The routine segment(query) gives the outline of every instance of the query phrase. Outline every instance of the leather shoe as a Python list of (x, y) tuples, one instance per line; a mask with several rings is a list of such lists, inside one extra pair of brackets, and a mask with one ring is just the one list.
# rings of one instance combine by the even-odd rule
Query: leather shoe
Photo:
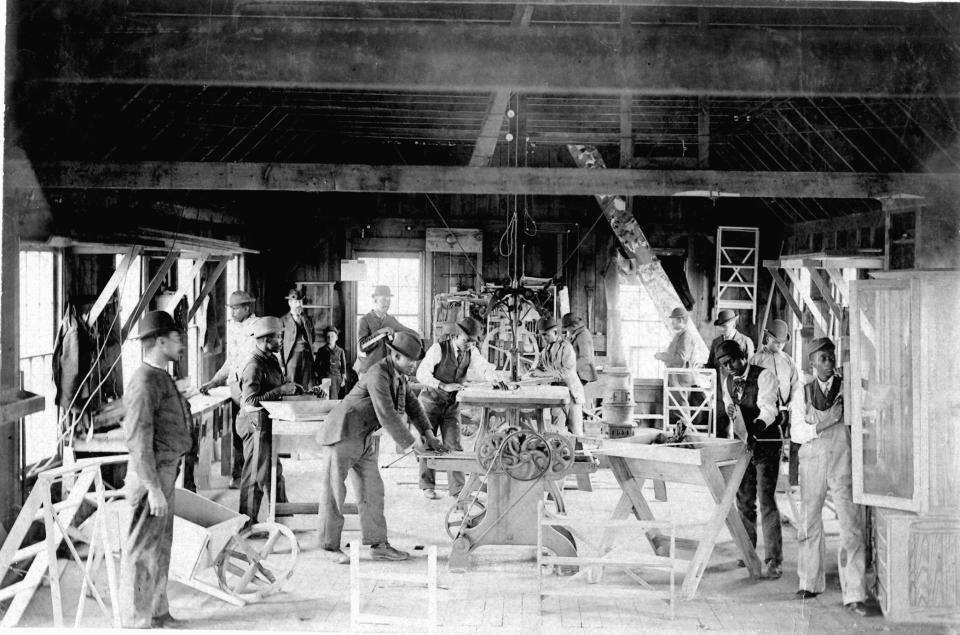
[(858, 601), (856, 602), (852, 602), (844, 605), (844, 609), (861, 617), (869, 617), (876, 616), (878, 613), (870, 608), (863, 602)]
[(782, 575), (782, 565), (775, 563), (771, 562), (766, 565), (763, 571), (762, 576), (763, 578), (772, 579), (779, 579)]
[(348, 564), (350, 560), (349, 556), (339, 549), (324, 549), (323, 552), (325, 557), (331, 562), (338, 564)]
[(381, 560), (400, 561), (409, 559), (409, 554), (406, 552), (398, 550), (393, 547), (388, 543), (380, 543), (371, 546), (370, 552), (373, 560)]
[(744, 568), (746, 567), (746, 564), (744, 560), (740, 559), (738, 559), (736, 563), (737, 567)]
[(151, 621), (151, 628), (161, 628), (180, 629), (187, 628), (187, 624), (184, 620), (176, 619), (168, 612), (162, 615), (153, 617)]
[(797, 599), (809, 599), (817, 597), (819, 594), (815, 592), (810, 591), (803, 589), (801, 589), (796, 592), (795, 597)]
[(435, 489), (429, 488), (422, 490), (425, 498), (433, 500), (441, 498), (436, 492)]
[(228, 489), (233, 490), (238, 490), (240, 487), (240, 482), (238, 478), (232, 478), (229, 483), (228, 485)]

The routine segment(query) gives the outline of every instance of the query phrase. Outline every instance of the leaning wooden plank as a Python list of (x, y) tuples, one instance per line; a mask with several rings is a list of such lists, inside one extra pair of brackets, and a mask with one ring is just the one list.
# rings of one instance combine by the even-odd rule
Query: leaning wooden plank
[(170, 251), (167, 255), (156, 274), (150, 282), (122, 328), (121, 333), (121, 342), (125, 342), (133, 326), (140, 318), (145, 309), (147, 308), (159, 289), (167, 274), (176, 262), (180, 252)]
[(134, 259), (141, 254), (143, 250), (143, 246), (132, 246), (124, 256), (98, 297), (86, 318), (86, 322), (90, 327), (94, 324), (108, 304), (114, 293), (120, 285), (127, 275)]
[(206, 281), (200, 292), (189, 309), (187, 317), (187, 323), (191, 320), (198, 310), (201, 304), (208, 294), (211, 293), (216, 283), (220, 276), (226, 268), (230, 258), (223, 258), (210, 277)]
[(4, 578), (11, 564), (22, 559), (17, 555), (23, 540), (42, 504), (42, 493), (35, 487), (31, 492), (0, 549), (0, 581)]
[[(0, 622), (0, 627), (5, 628), (16, 626), (29, 604), (36, 590), (48, 569), (51, 561), (47, 551), (41, 551), (33, 560), (24, 579), (30, 581), (30, 585), (16, 595)], [(83, 498), (93, 483), (95, 475), (95, 469), (89, 469), (81, 472), (68, 497), (67, 501), (75, 501)], [(64, 525), (71, 525), (79, 506), (71, 506), (63, 512), (60, 518)], [(49, 487), (49, 480), (42, 474), (34, 488)], [(54, 528), (53, 533), (55, 545), (59, 545), (62, 537), (58, 529)], [(58, 579), (59, 573), (51, 577)], [(33, 512), (28, 517), (32, 520)], [(42, 497), (42, 491), (38, 496)]]

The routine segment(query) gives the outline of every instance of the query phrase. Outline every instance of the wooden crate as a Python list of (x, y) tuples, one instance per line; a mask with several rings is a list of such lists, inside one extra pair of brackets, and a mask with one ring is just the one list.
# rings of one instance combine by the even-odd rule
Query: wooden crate
[(874, 548), (874, 565), (876, 572), (876, 596), (886, 618), (898, 622), (960, 622), (960, 516), (932, 516), (875, 508), (873, 532)]

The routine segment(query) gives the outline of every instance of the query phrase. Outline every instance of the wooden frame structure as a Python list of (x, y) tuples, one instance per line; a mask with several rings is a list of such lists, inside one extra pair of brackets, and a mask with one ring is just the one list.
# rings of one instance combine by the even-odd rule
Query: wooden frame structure
[[(716, 405), (718, 386), (716, 370), (711, 368), (665, 368), (663, 380), (663, 415), (660, 419), (661, 428), (667, 430), (671, 421), (678, 417), (688, 428), (713, 437), (716, 431)], [(691, 405), (690, 398), (694, 394), (702, 396), (703, 400), (698, 405)], [(706, 425), (694, 421), (701, 415), (707, 415)], [(653, 417), (647, 414), (647, 418)]]
[[(362, 624), (377, 624), (400, 627), (423, 626), (431, 633), (436, 632), (438, 625), (438, 601), (437, 594), (438, 588), (437, 545), (427, 546), (427, 572), (425, 576), (419, 576), (412, 574), (391, 574), (380, 571), (373, 574), (363, 574), (360, 570), (360, 544), (355, 540), (350, 543), (350, 616), (351, 630), (357, 631)], [(409, 615), (391, 616), (361, 612), (361, 584), (362, 580), (394, 582), (412, 586), (427, 586), (427, 618), (414, 618)]]
[(716, 267), (715, 271), (716, 281), (715, 293), (717, 310), (728, 309), (750, 311), (750, 322), (755, 322), (757, 313), (757, 291), (759, 248), (759, 229), (754, 227), (719, 226), (717, 230), (716, 245)]

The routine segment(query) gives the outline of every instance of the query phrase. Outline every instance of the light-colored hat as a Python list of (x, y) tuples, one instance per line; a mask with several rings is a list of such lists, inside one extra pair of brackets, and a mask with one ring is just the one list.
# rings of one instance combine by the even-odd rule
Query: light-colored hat
[(422, 360), (425, 354), (420, 338), (413, 334), (402, 330), (401, 332), (395, 334), (393, 340), (387, 342), (387, 345), (394, 350), (413, 360)]
[(686, 319), (688, 316), (687, 311), (682, 307), (676, 307), (671, 313), (669, 317), (671, 318)]
[(233, 307), (255, 302), (255, 298), (245, 290), (237, 290), (230, 294), (227, 304), (228, 307)]
[(382, 297), (393, 297), (390, 287), (386, 285), (376, 285), (371, 296), (376, 297), (384, 296)]
[(283, 323), (279, 318), (271, 316), (265, 316), (258, 319), (253, 325), (251, 332), (251, 336), (255, 339), (273, 334), (277, 334), (283, 332)]
[(789, 329), (787, 324), (785, 321), (778, 319), (774, 319), (764, 331), (768, 333), (781, 342), (785, 342), (789, 340)]

